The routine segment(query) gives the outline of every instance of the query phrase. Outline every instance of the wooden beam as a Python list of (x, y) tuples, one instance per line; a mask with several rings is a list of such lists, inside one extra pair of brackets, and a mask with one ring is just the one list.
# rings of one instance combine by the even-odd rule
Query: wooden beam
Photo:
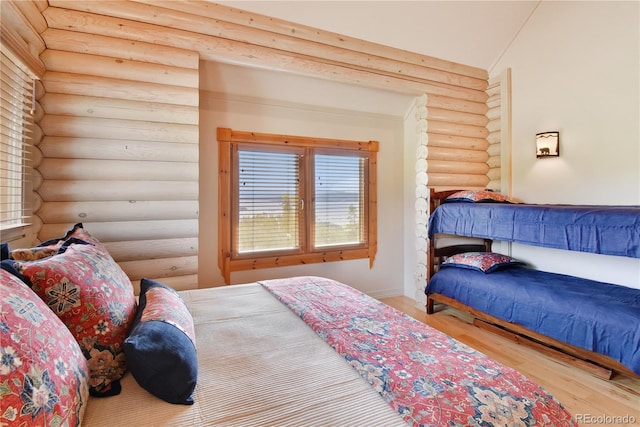
[[(231, 39), (180, 29), (159, 26), (151, 23), (156, 21), (150, 17), (148, 6), (134, 12), (127, 10), (102, 10), (101, 2), (61, 2), (55, 1), (51, 3), (78, 10), (67, 10), (56, 7), (49, 8), (44, 13), (50, 27), (91, 33), (145, 42), (149, 42), (191, 50), (198, 50), (202, 59), (270, 69), (358, 85), (416, 95), (430, 93), (483, 104), (488, 96), (483, 90), (454, 85), (448, 82), (435, 81), (416, 76), (385, 72), (349, 62), (345, 63), (333, 60), (330, 55), (323, 59), (304, 53), (290, 52)], [(85, 10), (110, 15), (106, 16), (85, 12)], [(117, 2), (119, 6), (127, 2)], [(112, 17), (118, 15), (126, 17)]]
[(160, 162), (143, 160), (139, 161), (125, 160), (63, 159), (45, 158), (39, 166), (38, 170), (46, 180), (109, 180), (116, 177), (120, 180), (127, 180), (136, 181), (140, 180), (155, 181), (169, 180), (178, 181), (190, 181), (197, 186), (198, 178), (198, 164), (183, 162)]
[(477, 114), (434, 107), (428, 107), (429, 121), (433, 120), (438, 121), (459, 124), (475, 126), (485, 127), (488, 122), (487, 116), (483, 114)]
[(133, 81), (143, 80), (148, 83), (160, 84), (166, 86), (177, 86), (197, 89), (199, 85), (199, 70), (138, 61), (88, 54), (47, 49), (39, 56), (45, 65), (47, 71), (76, 74), (88, 76), (94, 76)]
[(426, 160), (439, 160), (455, 162), (456, 161), (465, 162), (486, 163), (489, 157), (486, 150), (460, 149), (458, 148), (445, 148), (434, 146), (428, 146)]
[(199, 202), (195, 200), (183, 201), (133, 201), (94, 201), (72, 202), (43, 202), (37, 213), (44, 223), (98, 222), (121, 221), (173, 220), (178, 219), (198, 219)]
[(457, 135), (445, 134), (441, 134), (429, 131), (427, 133), (427, 147), (433, 147), (431, 146), (446, 148), (453, 148), (486, 151), (489, 146), (489, 144), (486, 139), (479, 137), (468, 137)]
[(186, 12), (193, 15), (214, 17), (219, 20), (251, 28), (267, 31), (274, 34), (289, 36), (293, 35), (298, 39), (317, 42), (329, 46), (337, 47), (347, 50), (390, 59), (400, 62), (445, 71), (463, 76), (486, 80), (489, 75), (486, 70), (436, 58), (367, 41), (287, 21), (210, 2), (182, 2), (147, 0), (133, 0), (143, 3), (159, 5), (165, 8)]
[(456, 188), (484, 188), (489, 181), (489, 178), (485, 175), (456, 174), (452, 173), (445, 173), (429, 172), (425, 185), (429, 187)]
[(489, 168), (486, 162), (477, 162), (454, 160), (456, 161), (440, 160), (430, 159), (428, 163), (427, 171), (429, 175), (433, 174), (448, 174), (457, 175), (461, 174), (470, 175), (480, 175), (488, 173)]
[(106, 201), (111, 200), (115, 201), (128, 200), (198, 200), (198, 183), (187, 181), (149, 181), (145, 180), (137, 181), (111, 180), (87, 180), (83, 181), (53, 180), (44, 180), (39, 186), (34, 183), (41, 198), (45, 201)]
[(190, 106), (144, 101), (69, 94), (53, 93), (44, 94), (39, 101), (48, 114), (82, 117), (92, 117), (110, 119), (132, 119), (151, 122), (192, 125), (199, 125), (199, 111), (197, 106)]
[(45, 136), (37, 147), (45, 157), (54, 158), (79, 159), (114, 160), (138, 160), (174, 162), (185, 162), (198, 163), (199, 155), (199, 147), (197, 143), (190, 144), (174, 142), (143, 141), (131, 139), (105, 139), (97, 137), (71, 137)]
[(128, 139), (135, 135), (138, 140), (145, 141), (192, 143), (197, 144), (199, 140), (199, 131), (197, 125), (167, 124), (160, 125), (156, 123), (137, 120), (106, 119), (89, 117), (72, 117), (52, 115), (48, 114), (41, 120), (40, 125), (46, 135), (57, 136), (82, 137), (89, 137), (96, 135), (109, 139)]
[(131, 280), (139, 280), (145, 277), (152, 277), (159, 279), (166, 277), (186, 275), (197, 275), (198, 256), (181, 256), (179, 257), (154, 259), (149, 259), (133, 261), (126, 261), (118, 263)]
[(37, 34), (42, 34), (42, 32), (46, 30), (47, 26), (46, 21), (42, 15), (41, 11), (35, 1), (11, 0), (13, 1), (3, 0), (3, 4), (7, 2), (14, 4), (17, 9), (18, 9), (32, 28)]
[(74, 74), (70, 73), (47, 71), (43, 77), (42, 82), (46, 92), (103, 97), (148, 102), (153, 102), (191, 106), (199, 106), (199, 93), (197, 88), (190, 88), (138, 81), (134, 82), (127, 80)]
[(199, 56), (197, 52), (149, 43), (124, 39), (116, 37), (111, 37), (53, 28), (49, 28), (41, 34), (47, 45), (48, 49), (81, 53), (90, 53), (96, 55), (172, 66), (199, 70)]
[[(35, 78), (41, 78), (45, 72), (45, 66), (39, 58), (37, 54), (34, 54), (25, 40), (21, 38), (19, 34), (11, 27), (3, 22), (3, 24), (0, 28), (0, 35), (3, 45), (7, 47), (7, 56), (17, 65), (21, 66), (23, 71)], [(2, 2), (3, 8), (6, 2)]]
[(189, 256), (197, 255), (198, 249), (198, 237), (190, 238), (158, 239), (132, 241), (114, 242), (104, 243), (104, 245), (112, 256), (120, 261), (130, 261), (154, 258), (169, 258), (188, 255)]
[[(90, 233), (102, 243), (144, 240), (164, 239), (185, 238), (185, 237), (192, 238), (198, 236), (198, 220), (194, 219), (189, 219), (185, 220), (174, 220), (107, 222), (98, 222), (94, 223), (84, 222), (84, 228), (90, 231)], [(64, 223), (60, 224), (42, 224), (38, 238), (42, 241), (61, 236), (74, 225), (72, 223)]]
[[(479, 78), (451, 72), (451, 63), (424, 56), (422, 63), (417, 64), (383, 56), (387, 52), (394, 52), (393, 48), (369, 42), (360, 43), (359, 49), (351, 49), (345, 45), (346, 41), (344, 36), (334, 35), (330, 40), (344, 39), (341, 44), (325, 43), (320, 37), (321, 30), (308, 28), (308, 32), (303, 31), (303, 25), (291, 24), (298, 28), (289, 32), (277, 31), (277, 19), (262, 16), (262, 21), (268, 24), (263, 28), (251, 24), (261, 17), (256, 14), (244, 12), (253, 16), (249, 19), (249, 24), (226, 19), (228, 8), (215, 5), (211, 8), (204, 2), (192, 2), (158, 1), (145, 1), (136, 7), (130, 1), (127, 5), (126, 19), (143, 20), (148, 16), (152, 16), (153, 20), (143, 21), (173, 28), (177, 28), (283, 51), (312, 57), (319, 61), (348, 64), (381, 73), (391, 75), (401, 74), (408, 78), (412, 77), (484, 91), (487, 85), (486, 77)], [(365, 53), (360, 49), (370, 47)], [(306, 33), (308, 38), (300, 36)], [(167, 13), (166, 8), (173, 12)]]
[[(2, 29), (10, 28), (25, 44), (32, 57), (37, 58), (40, 53), (45, 50), (45, 44), (40, 36), (38, 30), (32, 25), (42, 25), (37, 22), (33, 23), (23, 15), (22, 11), (24, 8), (19, 7), (20, 1), (12, 0), (4, 0), (0, 2), (0, 8), (2, 19)], [(3, 31), (3, 43), (6, 43), (4, 39), (5, 34)]]

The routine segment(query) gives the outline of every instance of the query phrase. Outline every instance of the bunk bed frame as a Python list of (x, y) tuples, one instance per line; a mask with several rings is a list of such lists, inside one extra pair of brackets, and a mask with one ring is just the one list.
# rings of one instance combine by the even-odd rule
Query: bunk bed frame
[[(506, 321), (467, 305), (453, 298), (437, 293), (428, 293), (426, 291), (426, 308), (427, 314), (435, 314), (435, 304), (442, 304), (470, 314), (473, 318), (472, 322), (474, 326), (493, 332), (520, 344), (528, 346), (562, 361), (587, 371), (598, 377), (605, 379), (611, 379), (615, 371), (631, 377), (639, 378), (640, 376), (629, 368), (611, 357), (563, 342), (542, 334), (516, 323)], [(444, 246), (438, 246), (438, 240), (442, 235), (434, 235), (429, 238), (428, 267), (427, 285), (438, 269), (445, 258), (459, 253), (470, 252), (490, 252), (493, 240), (488, 238), (478, 238), (476, 243), (467, 243)], [(430, 209), (431, 215), (445, 199), (460, 190), (437, 191), (430, 189)]]

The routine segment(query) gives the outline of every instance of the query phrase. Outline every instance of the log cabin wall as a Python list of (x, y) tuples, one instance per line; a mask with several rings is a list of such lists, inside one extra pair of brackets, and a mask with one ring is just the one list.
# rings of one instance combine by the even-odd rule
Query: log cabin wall
[(487, 103), (488, 107), (487, 116), (489, 120), (487, 127), (489, 134), (487, 138), (489, 145), (487, 151), (489, 156), (487, 162), (489, 169), (487, 174), (489, 181), (487, 187), (495, 191), (500, 192), (501, 188), (500, 176), (501, 172), (501, 126), (500, 122), (501, 104), (501, 79), (494, 77), (489, 80), (489, 84), (487, 90), (488, 98)]
[(487, 150), (489, 146), (487, 138), (489, 132), (486, 126), (488, 122), (486, 115), (487, 109), (486, 103), (447, 98), (427, 93), (419, 110), (424, 112), (424, 124), (419, 130), (419, 148), (418, 159), (425, 163), (419, 162), (420, 173), (424, 169), (427, 175), (426, 185), (431, 188), (443, 189), (448, 188), (484, 188), (489, 180), (487, 175), (489, 168), (487, 161), (489, 156)]
[(75, 222), (83, 222), (86, 228), (105, 244), (115, 259), (134, 283), (143, 278), (160, 279), (179, 289), (197, 286), (198, 186), (198, 54), (193, 52), (57, 29), (49, 28), (42, 35), (48, 48), (40, 55), (47, 70), (42, 80), (45, 92), (39, 101), (45, 113), (39, 124), (45, 135), (38, 147), (44, 156), (37, 169), (44, 180), (38, 191), (43, 203), (37, 213), (43, 224), (39, 236), (43, 240), (60, 235)]
[[(38, 147), (40, 151), (38, 193), (41, 200), (37, 214), (42, 223), (38, 237), (42, 240), (62, 234), (72, 223), (81, 222), (106, 245), (135, 282), (141, 277), (160, 278), (178, 288), (196, 287), (198, 238), (216, 238), (198, 235), (198, 59), (258, 67), (411, 94), (424, 99), (424, 119), (418, 133), (417, 180), (425, 187), (485, 188), (487, 181), (487, 71), (206, 2), (149, 1), (145, 0), (109, 2), (95, 1), (37, 0), (29, 13), (24, 13), (25, 21), (38, 23), (38, 31), (47, 48), (40, 54), (46, 69), (38, 99), (45, 112), (39, 120), (44, 136)], [(417, 196), (416, 205), (424, 201)]]
[(487, 188), (511, 196), (511, 73), (509, 68), (490, 79), (487, 89), (488, 98), (487, 103), (488, 108), (487, 115), (488, 121), (487, 128), (489, 132), (487, 139), (489, 143), (488, 151), (489, 157), (487, 161), (489, 168), (488, 174), (489, 180)]
[[(43, 112), (38, 121), (43, 137), (36, 149), (37, 204), (36, 220), (40, 222), (39, 241), (63, 235), (74, 223), (82, 222), (87, 230), (103, 242), (137, 288), (142, 277), (161, 280), (177, 289), (197, 288), (198, 238), (198, 142), (198, 79), (199, 56), (197, 52), (135, 41), (124, 38), (102, 36), (71, 29), (55, 28), (48, 22), (39, 33), (47, 48), (39, 55), (46, 68), (37, 98)], [(50, 7), (43, 10), (44, 19), (54, 10)], [(72, 18), (80, 12), (64, 11)], [(94, 16), (95, 20), (108, 19)]]

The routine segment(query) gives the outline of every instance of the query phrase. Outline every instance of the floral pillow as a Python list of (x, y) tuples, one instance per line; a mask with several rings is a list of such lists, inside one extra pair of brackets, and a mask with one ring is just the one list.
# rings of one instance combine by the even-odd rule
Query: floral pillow
[(27, 248), (17, 248), (9, 252), (9, 258), (21, 261), (31, 261), (40, 259), (55, 255), (65, 243), (72, 239), (78, 239), (90, 243), (106, 252), (108, 251), (102, 244), (87, 231), (83, 227), (83, 223), (77, 223), (62, 237), (50, 239), (41, 243), (35, 247)]
[(448, 257), (442, 264), (441, 267), (457, 267), (471, 269), (480, 271), (484, 273), (490, 273), (497, 270), (515, 266), (521, 266), (525, 264), (506, 255), (490, 252), (465, 252)]
[(66, 232), (64, 236), (57, 238), (53, 238), (46, 241), (37, 246), (41, 247), (45, 246), (56, 245), (61, 246), (63, 243), (71, 238), (74, 238), (82, 240), (92, 244), (104, 250), (104, 248), (101, 242), (90, 234), (84, 227), (82, 223), (76, 223), (71, 229)]
[(95, 246), (72, 238), (67, 241), (54, 256), (33, 261), (13, 261), (12, 266), (18, 274), (64, 323), (79, 343), (83, 353), (88, 361), (90, 393), (97, 396), (108, 396), (120, 393), (119, 379), (125, 374), (127, 368), (123, 351), (123, 342), (128, 334), (135, 315), (136, 303), (132, 285), (128, 277), (106, 251)]
[(185, 303), (175, 290), (159, 282), (143, 278), (141, 282), (140, 304), (130, 336), (125, 340), (124, 349), (130, 371), (140, 386), (157, 397), (174, 404), (194, 404), (192, 394), (196, 386), (198, 370), (193, 319)]
[(467, 202), (471, 203), (482, 202), (507, 203), (511, 203), (511, 200), (507, 196), (488, 190), (463, 190), (452, 194), (445, 199), (444, 202)]
[(0, 396), (0, 425), (59, 426), (80, 426), (88, 400), (87, 362), (78, 344), (70, 332), (39, 297), (15, 276), (0, 268), (0, 293), (3, 297), (0, 301)]
[(72, 239), (77, 239), (91, 244), (98, 248), (108, 252), (102, 243), (85, 230), (81, 222), (79, 222), (72, 227), (71, 230), (67, 231), (64, 236), (47, 240), (32, 248), (22, 248), (14, 249), (9, 252), (9, 258), (18, 261), (33, 261), (55, 255), (65, 243)]

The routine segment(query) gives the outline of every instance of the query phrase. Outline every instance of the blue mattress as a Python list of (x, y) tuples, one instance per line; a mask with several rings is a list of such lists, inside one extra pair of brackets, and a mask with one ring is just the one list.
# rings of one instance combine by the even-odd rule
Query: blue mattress
[(443, 203), (431, 215), (428, 227), (429, 238), (438, 233), (483, 238), (502, 241), (511, 241), (526, 244), (568, 250), (629, 257), (640, 258), (640, 206), (587, 206), (565, 205), (539, 205), (496, 203)]
[(515, 267), (486, 274), (475, 270), (443, 266), (430, 280), (425, 290), (426, 294), (437, 293), (450, 297), (468, 306), (506, 321), (516, 323), (532, 330), (566, 343), (608, 356), (618, 361), (640, 376), (640, 290), (627, 287), (558, 274), (538, 271), (523, 267)]

